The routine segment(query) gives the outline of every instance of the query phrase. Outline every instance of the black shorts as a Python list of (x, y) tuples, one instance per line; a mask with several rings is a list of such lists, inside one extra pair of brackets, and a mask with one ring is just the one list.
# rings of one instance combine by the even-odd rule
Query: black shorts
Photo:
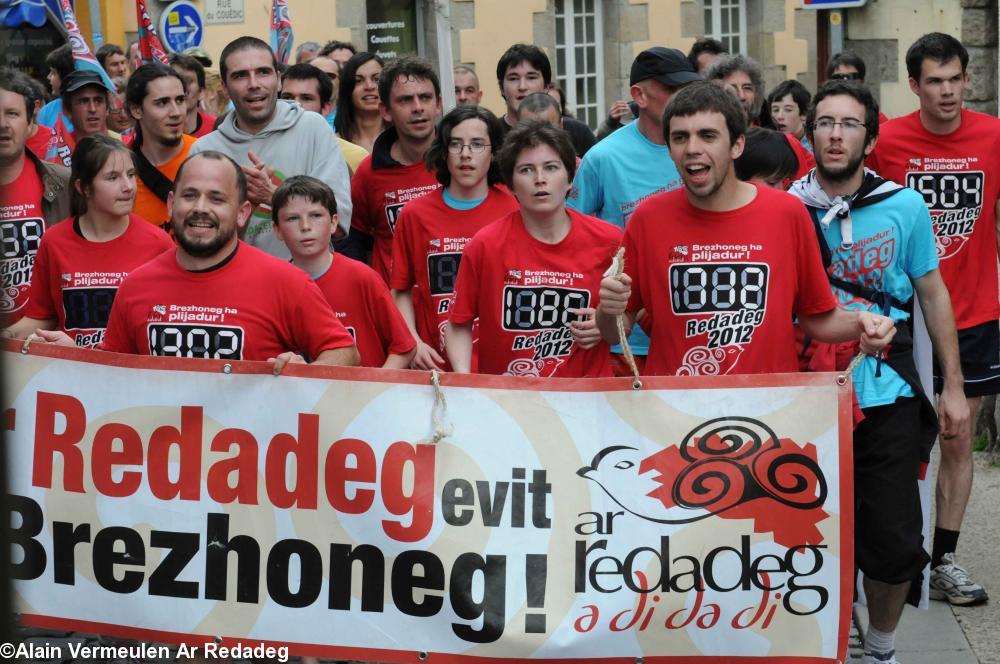
[[(967, 397), (976, 397), (996, 394), (1000, 394), (1000, 321), (992, 321), (969, 328), (958, 330), (958, 343), (964, 382), (964, 390)], [(935, 360), (934, 371), (935, 392), (940, 393), (943, 381), (939, 367)]]
[(921, 401), (915, 397), (906, 397), (889, 405), (863, 409), (865, 418), (854, 431), (855, 553), (857, 565), (867, 577), (889, 584), (896, 584), (917, 579), (930, 559), (923, 547), (923, 519), (918, 484), (922, 448), (936, 437), (937, 431), (921, 414)]

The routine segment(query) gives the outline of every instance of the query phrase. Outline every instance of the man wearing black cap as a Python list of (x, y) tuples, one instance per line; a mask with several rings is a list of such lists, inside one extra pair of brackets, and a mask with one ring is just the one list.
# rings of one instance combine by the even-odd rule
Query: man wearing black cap
[(62, 81), (61, 94), (64, 112), (68, 115), (75, 129), (63, 137), (70, 150), (74, 149), (77, 142), (86, 137), (97, 134), (109, 134), (120, 139), (120, 135), (108, 131), (107, 122), (109, 107), (109, 91), (105, 86), (100, 75), (96, 72), (87, 70), (75, 70)]
[[(669, 100), (682, 86), (701, 79), (683, 52), (676, 49), (654, 47), (640, 53), (632, 64), (630, 78), (630, 93), (639, 111), (636, 121), (615, 132), (597, 144), (586, 154), (576, 174), (567, 204), (580, 212), (596, 216), (622, 228), (637, 205), (653, 194), (674, 189), (682, 185), (680, 176), (668, 152), (662, 126), (662, 115)], [(649, 341), (637, 326), (630, 340), (633, 351), (637, 356), (646, 356)], [(616, 346), (614, 352), (621, 352)]]

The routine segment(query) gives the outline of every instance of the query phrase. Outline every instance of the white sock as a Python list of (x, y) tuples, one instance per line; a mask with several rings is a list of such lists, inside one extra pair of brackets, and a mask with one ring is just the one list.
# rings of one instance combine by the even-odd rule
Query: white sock
[(890, 655), (894, 652), (895, 646), (895, 632), (882, 632), (870, 624), (866, 633), (865, 642), (865, 654), (879, 654)]

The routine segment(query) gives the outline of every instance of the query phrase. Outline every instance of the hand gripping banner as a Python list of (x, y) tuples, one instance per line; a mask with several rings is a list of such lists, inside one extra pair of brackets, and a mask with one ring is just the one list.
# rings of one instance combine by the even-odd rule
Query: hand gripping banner
[(25, 624), (122, 636), (163, 643), (288, 646), (292, 654), (399, 662), (737, 662), (830, 663), (845, 660), (853, 574), (850, 392), (830, 374), (643, 379), (644, 390), (632, 390), (631, 379), (560, 380), (443, 375), (433, 386), (427, 373), (291, 365), (277, 378), (267, 364), (135, 357), (80, 350), (4, 342), (4, 421), (10, 468), (16, 610)]

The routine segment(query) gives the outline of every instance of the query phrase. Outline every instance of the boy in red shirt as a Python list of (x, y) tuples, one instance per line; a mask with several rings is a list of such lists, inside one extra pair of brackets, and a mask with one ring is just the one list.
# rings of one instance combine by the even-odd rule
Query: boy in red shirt
[(355, 258), (365, 259), (370, 250), (370, 264), (388, 285), (390, 276), (393, 246), (392, 239), (400, 212), (406, 203), (441, 187), (435, 175), (427, 169), (424, 158), (434, 138), (436, 121), (441, 111), (440, 83), (432, 66), (425, 60), (415, 57), (403, 57), (390, 64), (382, 71), (379, 84), (379, 109), (385, 121), (393, 124), (375, 140), (371, 155), (363, 160), (352, 178), (351, 195), (353, 206), (351, 229), (342, 251)]
[(346, 256), (333, 254), (329, 249), (331, 238), (337, 227), (337, 208), (333, 191), (323, 182), (313, 177), (302, 175), (291, 177), (278, 187), (271, 202), (276, 236), (289, 248), (293, 263), (311, 277), (322, 292), (338, 319), (354, 337), (361, 359), (361, 366), (402, 369), (409, 365), (415, 351), (416, 342), (394, 303), (384, 282), (371, 268)]
[(453, 299), (454, 285), (465, 246), (481, 228), (517, 209), (517, 201), (505, 191), (496, 186), (501, 180), (495, 153), (503, 141), (503, 131), (497, 118), (487, 109), (473, 105), (463, 105), (454, 109), (443, 118), (426, 160), (443, 188), (419, 198), (406, 206), (399, 217), (394, 235), (391, 285), (396, 303), (418, 341), (412, 367), (423, 370), (450, 368), (444, 358), (444, 331)]
[[(968, 51), (957, 39), (942, 33), (930, 33), (917, 40), (907, 52), (906, 61), (911, 90), (920, 98), (920, 110), (882, 124), (877, 144), (866, 163), (881, 176), (921, 192), (932, 219), (941, 275), (951, 297), (958, 334), (965, 395), (973, 423), (983, 396), (1000, 393), (1000, 295), (998, 291), (998, 245), (1000, 241), (1000, 213), (996, 210), (1000, 192), (1000, 119), (962, 108), (967, 79)], [(936, 523), (932, 552), (931, 597), (959, 605), (977, 605), (988, 601), (986, 589), (970, 580), (966, 571), (956, 563), (954, 554), (973, 482), (972, 427), (963, 427), (956, 436), (940, 438), (941, 464), (938, 475)], [(935, 362), (935, 391), (943, 390), (943, 372)]]
[(794, 314), (807, 335), (825, 341), (846, 341), (860, 337), (865, 351), (876, 352), (890, 341), (894, 328), (891, 319), (866, 312), (848, 312), (837, 307), (826, 278), (811, 221), (803, 205), (789, 194), (738, 180), (733, 162), (743, 151), (746, 118), (736, 98), (711, 82), (696, 82), (678, 92), (665, 110), (663, 134), (686, 187), (654, 196), (636, 209), (625, 231), (625, 273), (619, 278), (609, 277), (602, 280), (597, 320), (605, 339), (617, 343), (616, 315), (625, 314), (627, 329), (635, 322), (636, 313), (645, 307), (650, 344), (646, 370), (652, 375), (708, 375), (798, 372), (792, 323)]
[(483, 228), (466, 247), (458, 276), (446, 340), (447, 354), (455, 372), (470, 372), (473, 341), (472, 321), (479, 318), (479, 373), (543, 377), (612, 376), (610, 345), (602, 339), (594, 319), (594, 306), (601, 279), (621, 241), (621, 231), (615, 225), (566, 209), (565, 200), (575, 171), (576, 155), (567, 133), (539, 119), (516, 127), (507, 136), (500, 156), (501, 172), (521, 208)]

